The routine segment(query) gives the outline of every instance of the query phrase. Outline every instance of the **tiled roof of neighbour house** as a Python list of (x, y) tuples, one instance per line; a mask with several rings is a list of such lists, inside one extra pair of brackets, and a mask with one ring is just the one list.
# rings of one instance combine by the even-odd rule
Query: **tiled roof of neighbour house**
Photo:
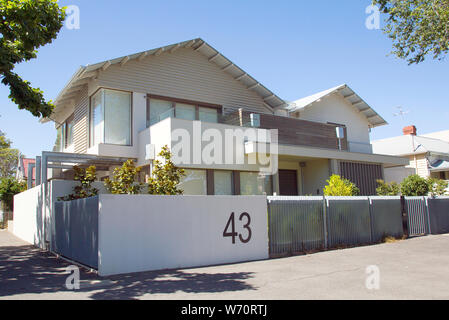
[(382, 154), (397, 155), (408, 155), (428, 153), (429, 152), (441, 154), (447, 154), (449, 157), (449, 142), (437, 139), (421, 136), (407, 135), (403, 135), (399, 136), (380, 140), (372, 141), (373, 148), (373, 152)]
[[(139, 60), (152, 55), (158, 56), (165, 53), (171, 53), (182, 47), (185, 48), (190, 48), (204, 55), (210, 62), (216, 64), (222, 71), (231, 75), (235, 80), (240, 82), (245, 86), (259, 95), (264, 101), (264, 105), (271, 110), (285, 106), (286, 102), (264, 86), (202, 39), (198, 38), (191, 40), (185, 41), (125, 56), (104, 61), (90, 65), (80, 67), (61, 91), (54, 102), (55, 108), (54, 112), (58, 113), (64, 108), (65, 104), (81, 90), (90, 78), (95, 78), (98, 72), (102, 72), (112, 65), (119, 64), (124, 65), (129, 61), (135, 59)], [(51, 119), (45, 118), (40, 122), (47, 122)]]
[[(28, 164), (33, 164), (35, 163), (35, 159), (23, 158), (23, 166), (24, 178), (27, 178), (28, 176)], [(36, 174), (36, 168), (34, 167), (32, 171), (32, 179), (35, 180)]]
[(335, 93), (339, 93), (344, 98), (354, 107), (362, 114), (366, 117), (372, 128), (373, 127), (382, 126), (388, 123), (376, 112), (358, 95), (346, 84), (343, 84), (338, 86), (303, 98), (292, 102), (286, 109), (290, 112), (296, 112), (311, 106), (315, 103), (329, 95)]

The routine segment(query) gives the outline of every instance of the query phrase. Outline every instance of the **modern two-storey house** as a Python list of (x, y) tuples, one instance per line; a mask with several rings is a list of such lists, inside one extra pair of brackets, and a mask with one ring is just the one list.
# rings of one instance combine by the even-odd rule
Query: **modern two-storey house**
[[(339, 174), (355, 182), (363, 194), (375, 194), (376, 180), (384, 177), (384, 167), (404, 165), (407, 161), (399, 157), (373, 154), (369, 134), (370, 130), (387, 123), (347, 85), (342, 85), (293, 102), (286, 102), (201, 39), (195, 39), (82, 67), (74, 75), (55, 100), (55, 109), (52, 117), (41, 121), (55, 121), (58, 137), (54, 151), (66, 153), (92, 155), (99, 158), (117, 157), (134, 159), (147, 177), (151, 172), (153, 162), (162, 146), (168, 145), (172, 151), (176, 165), (187, 170), (182, 184), (185, 194), (236, 195), (270, 194), (291, 195), (319, 195), (331, 173)], [(71, 170), (54, 168), (49, 178), (70, 178)], [(100, 179), (110, 176), (113, 165), (99, 172)]]

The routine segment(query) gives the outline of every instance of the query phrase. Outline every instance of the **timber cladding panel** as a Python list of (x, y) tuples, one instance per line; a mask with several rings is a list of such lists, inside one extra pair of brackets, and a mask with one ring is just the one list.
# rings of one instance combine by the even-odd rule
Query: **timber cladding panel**
[(253, 112), (270, 112), (270, 109), (265, 106), (263, 98), (253, 91), (247, 89), (247, 87), (217, 66), (200, 53), (192, 49), (181, 48), (173, 53), (163, 53), (158, 56), (152, 55), (141, 61), (135, 60), (127, 62), (124, 66), (116, 65), (111, 66), (105, 71), (99, 73), (97, 84), (101, 87), (112, 88), (135, 92), (140, 92), (167, 97), (176, 98), (234, 107), (243, 107)]
[[(295, 145), (299, 145), (322, 148), (334, 149), (338, 149), (338, 140), (336, 134), (336, 125), (331, 124), (327, 124), (292, 118), (267, 114), (260, 114), (260, 127), (266, 129), (278, 129), (278, 144)], [(250, 122), (250, 112), (240, 110), (240, 122), (242, 126)], [(341, 139), (342, 150), (348, 150), (347, 138)]]
[(382, 165), (378, 164), (372, 164), (352, 162), (340, 162), (340, 173), (343, 178), (347, 179), (356, 184), (356, 185), (360, 190), (360, 195), (368, 196), (369, 195), (376, 195), (377, 180), (383, 179), (383, 169)]

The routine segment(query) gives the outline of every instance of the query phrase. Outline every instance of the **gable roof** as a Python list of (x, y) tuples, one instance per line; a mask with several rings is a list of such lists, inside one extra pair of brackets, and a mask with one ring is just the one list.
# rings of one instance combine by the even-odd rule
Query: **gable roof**
[(295, 101), (289, 105), (286, 109), (290, 112), (296, 112), (310, 106), (314, 103), (327, 96), (334, 93), (338, 93), (362, 114), (365, 116), (372, 127), (382, 126), (388, 123), (376, 112), (358, 95), (346, 84), (343, 84), (336, 87), (328, 89)]
[[(205, 56), (210, 62), (215, 64), (224, 72), (228, 73), (237, 81), (259, 95), (263, 100), (266, 107), (271, 110), (277, 108), (285, 106), (286, 102), (280, 98), (219, 52), (201, 38), (197, 38), (149, 50), (109, 60), (104, 61), (90, 65), (80, 67), (61, 91), (54, 102), (56, 109), (63, 106), (77, 95), (83, 88), (90, 78), (96, 77), (98, 73), (104, 71), (112, 65), (120, 64), (123, 65), (129, 61), (135, 59), (140, 60), (153, 55), (158, 56), (164, 53), (172, 53), (181, 47), (185, 48), (189, 48), (198, 52)], [(49, 119), (42, 119), (41, 122), (49, 121)]]
[(399, 136), (380, 140), (372, 141), (373, 148), (373, 152), (381, 154), (398, 155), (410, 155), (428, 153), (428, 152), (442, 154), (447, 154), (449, 157), (449, 143), (445, 141), (437, 139), (420, 136), (407, 135)]

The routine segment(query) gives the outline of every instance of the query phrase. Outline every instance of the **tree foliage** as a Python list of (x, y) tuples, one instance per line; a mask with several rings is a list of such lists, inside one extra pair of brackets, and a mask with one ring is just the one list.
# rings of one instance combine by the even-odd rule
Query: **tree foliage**
[(182, 177), (183, 177), (185, 173), (184, 170), (175, 166), (171, 159), (172, 156), (168, 146), (164, 146), (158, 156), (163, 158), (164, 161), (155, 160), (152, 175), (149, 179), (148, 184), (148, 193), (155, 195), (178, 195), (183, 194), (183, 190), (179, 189), (178, 186)]
[(19, 153), (18, 149), (11, 148), (12, 142), (8, 139), (6, 137), (4, 133), (0, 131), (0, 178), (4, 178), (13, 176), (16, 172), (17, 168)]
[(383, 180), (377, 180), (378, 186), (376, 190), (377, 195), (382, 196), (396, 196), (400, 195), (401, 191), (401, 186), (397, 183), (395, 182), (387, 183)]
[(136, 181), (141, 170), (141, 168), (135, 166), (133, 160), (130, 159), (124, 163), (121, 167), (114, 169), (112, 179), (107, 178), (105, 181), (105, 186), (107, 190), (113, 194), (139, 194), (143, 186), (142, 184), (136, 182)]
[(360, 194), (360, 190), (358, 189), (356, 185), (347, 179), (343, 179), (338, 175), (333, 175), (325, 182), (329, 183), (325, 187), (323, 191), (325, 196), (356, 196)]
[(6, 206), (7, 211), (13, 211), (13, 199), (14, 195), (18, 194), (26, 190), (27, 188), (26, 182), (22, 181), (19, 181), (13, 177), (5, 177), (0, 179), (0, 199)]
[(86, 198), (91, 197), (98, 195), (98, 189), (93, 187), (92, 184), (96, 179), (96, 166), (91, 166), (85, 169), (77, 166), (74, 167), (75, 175), (74, 180), (80, 182), (80, 185), (73, 187), (73, 193), (67, 196), (58, 198), (58, 201), (68, 201)]
[(2, 83), (10, 87), (10, 92), (9, 98), (18, 105), (19, 109), (25, 109), (32, 113), (35, 117), (45, 117), (50, 116), (54, 107), (50, 102), (46, 102), (43, 96), (43, 92), (37, 88), (32, 88), (30, 82), (24, 80), (17, 74), (13, 72), (15, 65), (36, 58), (37, 51), (40, 47), (52, 42), (56, 37), (63, 24), (65, 17), (65, 13), (64, 9), (59, 7), (57, 0), (0, 0), (0, 74)]
[(449, 0), (373, 0), (373, 5), (379, 5), (381, 11), (388, 16), (386, 25), (384, 31), (393, 42), (393, 54), (402, 59), (407, 59), (409, 64), (417, 64), (425, 60), (425, 57), (429, 55), (436, 59), (442, 59), (449, 51)]

